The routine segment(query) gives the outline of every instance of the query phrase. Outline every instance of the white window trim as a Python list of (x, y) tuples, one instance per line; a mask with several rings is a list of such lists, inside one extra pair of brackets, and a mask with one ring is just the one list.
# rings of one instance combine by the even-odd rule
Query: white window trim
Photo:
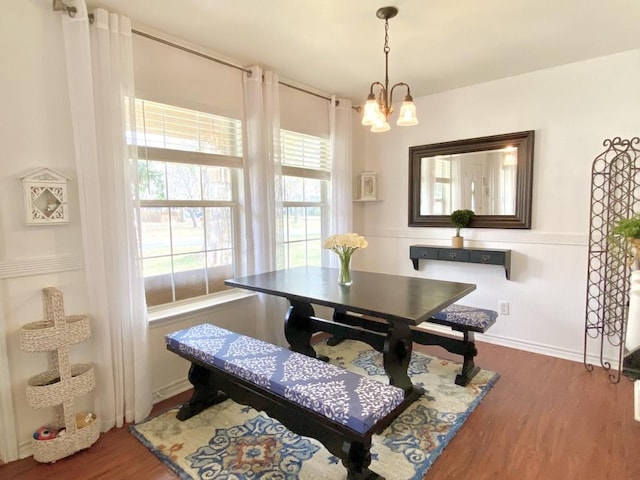
[(184, 316), (190, 315), (195, 312), (219, 306), (230, 305), (239, 301), (256, 296), (255, 292), (239, 289), (230, 289), (230, 290), (213, 294), (181, 300), (176, 302), (160, 305), (148, 308), (148, 321), (155, 326), (162, 324), (164, 325), (182, 321)]
[(243, 164), (242, 157), (182, 150), (154, 147), (138, 146), (138, 157), (141, 159), (150, 159), (167, 162), (191, 164), (215, 166), (235, 168), (242, 168)]

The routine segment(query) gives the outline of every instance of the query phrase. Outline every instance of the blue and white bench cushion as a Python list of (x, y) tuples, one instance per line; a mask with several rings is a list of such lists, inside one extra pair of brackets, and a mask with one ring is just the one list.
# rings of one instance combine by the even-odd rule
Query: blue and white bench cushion
[(453, 327), (460, 326), (464, 326), (468, 330), (480, 332), (484, 332), (495, 323), (498, 313), (494, 311), (475, 307), (471, 307), (457, 304), (452, 304), (441, 311), (433, 315), (429, 321), (433, 323), (437, 323)]
[(404, 391), (400, 388), (367, 378), (334, 365), (286, 349), (209, 324), (203, 324), (166, 335), (165, 340), (172, 348), (185, 353), (205, 363), (226, 371), (279, 395), (360, 433), (366, 433), (380, 419), (386, 416), (404, 400)]

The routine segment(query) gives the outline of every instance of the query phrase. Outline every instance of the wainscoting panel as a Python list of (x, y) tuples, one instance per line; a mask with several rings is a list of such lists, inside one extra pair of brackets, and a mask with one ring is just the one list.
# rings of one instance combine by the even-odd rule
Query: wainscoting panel
[[(16, 417), (11, 394), (12, 390), (9, 366), (9, 354), (6, 340), (7, 332), (6, 328), (11, 322), (4, 316), (11, 313), (6, 311), (4, 299), (0, 293), (0, 444), (0, 462), (10, 462), (32, 454), (30, 441), (19, 442), (17, 435)], [(83, 256), (50, 256), (44, 257), (27, 258), (0, 262), (0, 292), (4, 291), (3, 281), (14, 278), (45, 275), (84, 269)]]
[(32, 276), (76, 270), (84, 269), (84, 262), (82, 256), (52, 256), (50, 257), (39, 257), (0, 262), (0, 279), (4, 279), (28, 276)]

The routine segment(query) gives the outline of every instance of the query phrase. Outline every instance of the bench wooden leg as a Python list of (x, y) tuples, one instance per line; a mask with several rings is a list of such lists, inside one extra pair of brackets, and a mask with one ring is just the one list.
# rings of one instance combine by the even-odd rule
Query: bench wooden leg
[(464, 360), (461, 373), (456, 376), (455, 384), (462, 386), (467, 386), (475, 375), (480, 371), (480, 368), (475, 366), (474, 358), (477, 354), (477, 349), (474, 342), (474, 336), (473, 332), (464, 332), (464, 343), (465, 347), (463, 355)]
[(183, 404), (176, 416), (177, 420), (184, 421), (194, 416), (208, 408), (229, 398), (228, 395), (218, 390), (213, 376), (210, 371), (192, 362), (188, 376), (190, 382), (194, 387), (194, 392), (191, 398), (187, 403)]
[(333, 335), (333, 336), (329, 338), (326, 342), (328, 346), (336, 346), (346, 340), (346, 338), (342, 336)]
[(442, 347), (451, 353), (458, 354), (463, 356), (463, 364), (461, 372), (455, 377), (455, 384), (462, 386), (467, 386), (475, 375), (481, 370), (475, 366), (474, 359), (478, 352), (474, 342), (474, 332), (466, 331), (462, 331), (463, 337), (462, 339), (443, 336), (420, 330), (414, 329), (412, 332), (412, 340), (416, 343), (424, 345), (437, 345)]
[(385, 480), (383, 477), (368, 469), (371, 462), (370, 445), (366, 447), (363, 443), (352, 441), (354, 442), (344, 442), (343, 447), (343, 457), (342, 462), (347, 470), (347, 480)]

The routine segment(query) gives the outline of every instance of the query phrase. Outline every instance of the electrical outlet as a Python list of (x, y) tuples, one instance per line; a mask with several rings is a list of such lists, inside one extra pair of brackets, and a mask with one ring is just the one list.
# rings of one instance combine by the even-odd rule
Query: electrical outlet
[(499, 313), (502, 315), (509, 315), (509, 309), (510, 305), (509, 302), (505, 301), (499, 301)]

